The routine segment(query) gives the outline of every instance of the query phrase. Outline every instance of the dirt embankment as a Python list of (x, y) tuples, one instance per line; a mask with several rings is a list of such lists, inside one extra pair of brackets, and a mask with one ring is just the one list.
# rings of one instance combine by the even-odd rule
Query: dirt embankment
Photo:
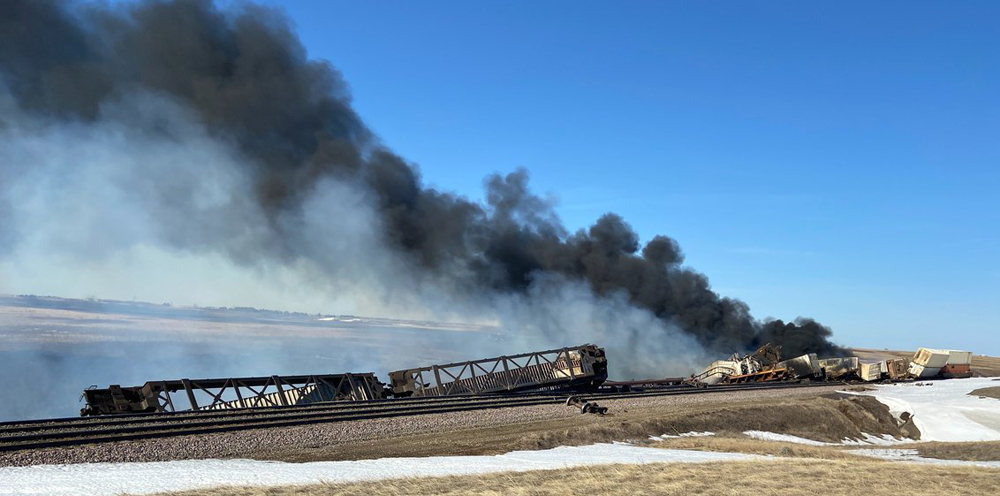
[(1000, 386), (995, 387), (991, 387), (976, 389), (967, 394), (971, 396), (976, 396), (988, 398), (1000, 399)]
[(755, 430), (789, 434), (824, 442), (840, 442), (846, 438), (853, 439), (862, 438), (864, 433), (875, 435), (889, 434), (895, 437), (919, 438), (919, 432), (911, 427), (900, 426), (887, 407), (871, 397), (827, 393), (786, 398), (768, 398), (757, 401), (746, 399), (730, 402), (716, 402), (675, 407), (668, 406), (620, 411), (604, 417), (585, 415), (569, 418), (486, 428), (477, 428), (339, 445), (330, 449), (291, 450), (271, 454), (266, 458), (297, 462), (336, 459), (449, 455), (487, 455), (527, 449), (545, 449), (565, 445), (578, 445), (616, 441), (644, 441), (652, 435), (710, 431), (720, 436), (741, 437), (744, 431)]

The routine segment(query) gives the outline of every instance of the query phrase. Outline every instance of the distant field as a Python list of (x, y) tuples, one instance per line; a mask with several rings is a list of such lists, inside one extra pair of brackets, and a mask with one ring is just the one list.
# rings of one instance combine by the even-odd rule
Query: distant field
[(136, 302), (0, 295), (0, 377), (4, 377), (4, 387), (0, 389), (0, 421), (44, 417), (76, 416), (82, 406), (77, 400), (83, 389), (91, 385), (140, 385), (150, 380), (209, 377), (356, 372), (375, 372), (381, 374), (388, 370), (468, 358), (469, 352), (491, 352), (501, 346), (494, 328), (462, 324), (293, 313), (242, 308), (213, 308), (179, 307)]
[[(849, 350), (853, 355), (857, 356), (863, 360), (869, 360), (873, 361), (894, 358), (912, 358), (916, 351), (886, 350), (867, 349), (859, 348), (854, 348)], [(971, 366), (974, 376), (981, 377), (987, 377), (1000, 376), (1000, 358), (981, 355), (974, 355)]]

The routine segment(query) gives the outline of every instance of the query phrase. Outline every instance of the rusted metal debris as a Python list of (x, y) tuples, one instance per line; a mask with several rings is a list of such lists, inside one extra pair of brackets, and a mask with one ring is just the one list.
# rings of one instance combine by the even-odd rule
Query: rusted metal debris
[(609, 408), (600, 406), (595, 402), (591, 402), (576, 396), (569, 396), (566, 401), (566, 406), (578, 408), (581, 414), (588, 414), (605, 415)]
[(780, 362), (780, 348), (766, 345), (754, 353), (744, 356), (737, 353), (728, 359), (715, 361), (700, 374), (692, 376), (692, 380), (708, 384), (783, 381), (834, 380), (845, 381), (858, 380), (867, 382), (911, 380), (925, 378), (971, 377), (971, 352), (955, 350), (940, 350), (920, 348), (912, 359), (896, 358), (863, 364), (858, 357), (843, 357), (820, 359), (814, 354), (807, 354)]

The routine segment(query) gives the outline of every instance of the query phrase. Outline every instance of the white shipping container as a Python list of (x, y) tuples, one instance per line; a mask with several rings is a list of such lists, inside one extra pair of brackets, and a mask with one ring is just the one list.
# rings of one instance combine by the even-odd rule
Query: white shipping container
[(700, 378), (702, 382), (711, 385), (716, 384), (733, 375), (739, 375), (740, 368), (738, 363), (734, 361), (724, 360), (717, 360), (710, 365), (701, 375), (704, 377)]
[(972, 357), (972, 352), (956, 350), (948, 350), (949, 358), (946, 364), (949, 365), (971, 365)]
[(939, 372), (941, 367), (929, 367), (919, 364), (915, 362), (910, 362), (909, 373), (913, 376), (917, 378), (928, 378), (936, 376)]
[(913, 363), (932, 368), (939, 368), (947, 364), (950, 356), (949, 350), (943, 350), (923, 348), (919, 348), (913, 359)]
[(865, 363), (860, 365), (859, 374), (862, 380), (870, 382), (881, 379), (882, 373), (880, 362), (873, 363)]

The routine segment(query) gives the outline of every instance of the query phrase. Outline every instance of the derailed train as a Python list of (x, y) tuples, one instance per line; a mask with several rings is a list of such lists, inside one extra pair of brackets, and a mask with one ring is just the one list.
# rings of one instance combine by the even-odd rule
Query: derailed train
[(816, 354), (807, 354), (780, 362), (780, 348), (765, 345), (753, 353), (743, 356), (737, 353), (728, 359), (715, 361), (699, 375), (693, 376), (694, 380), (708, 384), (727, 383), (762, 382), (785, 380), (832, 380), (849, 381), (853, 380), (869, 382), (884, 380), (896, 381), (914, 379), (970, 377), (972, 353), (966, 351), (919, 348), (912, 359), (894, 358), (865, 363), (858, 357), (844, 357), (819, 359)]
[[(105, 389), (90, 388), (84, 391), (86, 405), (80, 415), (97, 415), (291, 406), (330, 401), (378, 400), (392, 398), (511, 393), (530, 391), (584, 392), (597, 390), (608, 380), (608, 364), (604, 349), (592, 344), (580, 346), (400, 370), (388, 373), (389, 385), (384, 384), (372, 373), (351, 373), (310, 376), (280, 376), (191, 380), (149, 381), (142, 386), (126, 387), (113, 385)], [(954, 350), (919, 349), (913, 359), (899, 358), (863, 364), (858, 357), (820, 359), (814, 353), (781, 361), (780, 348), (766, 345), (744, 357), (737, 353), (728, 359), (713, 362), (703, 373), (686, 378), (609, 383), (607, 389), (630, 387), (635, 384), (687, 384), (699, 386), (723, 383), (830, 380), (851, 381), (901, 380), (940, 377), (969, 377), (972, 353)]]
[(80, 411), (82, 416), (117, 414), (231, 409), (299, 405), (319, 402), (382, 399), (413, 396), (436, 396), (548, 390), (573, 391), (595, 390), (609, 378), (605, 350), (591, 343), (580, 346), (393, 371), (389, 373), (390, 385), (386, 386), (372, 373), (352, 373), (311, 376), (282, 376), (151, 381), (142, 386), (124, 387), (116, 384), (104, 389), (90, 388), (82, 392), (87, 405)]

